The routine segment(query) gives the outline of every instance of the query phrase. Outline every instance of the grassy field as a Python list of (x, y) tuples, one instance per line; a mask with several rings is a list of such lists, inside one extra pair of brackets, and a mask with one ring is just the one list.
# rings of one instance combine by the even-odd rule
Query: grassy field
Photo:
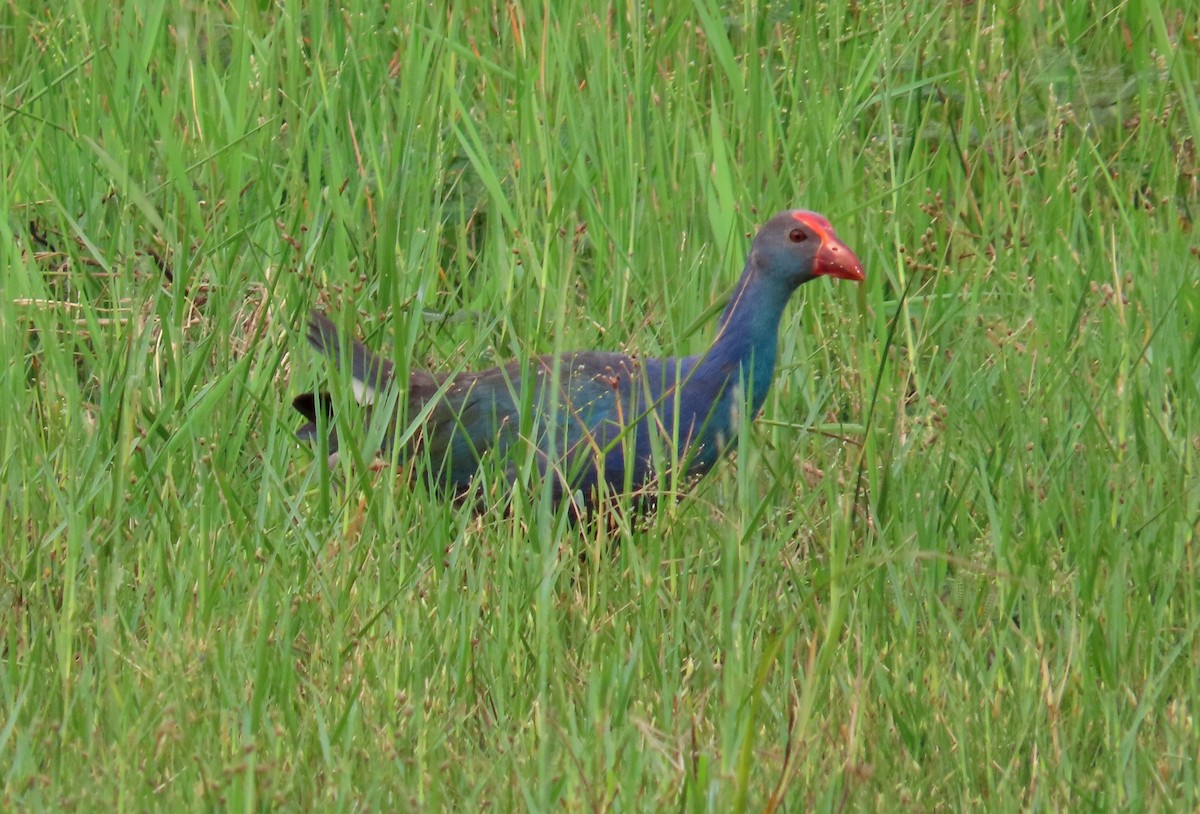
[[(46, 4), (15, 0), (0, 7), (0, 355), (0, 764), (5, 808), (31, 810), (724, 811), (1196, 810), (1200, 805), (1200, 245), (1200, 25), (1189, 0), (1100, 3), (758, 3), (496, 4), (474, 11), (413, 2)], [(350, 457), (333, 473), (295, 438), (290, 399), (330, 374), (303, 342), (303, 315), (316, 304), (398, 362), (447, 371), (576, 347), (672, 353), (703, 349), (756, 226), (790, 205), (824, 212), (867, 267), (867, 284), (813, 282), (785, 315), (776, 388), (728, 463), (640, 528), (621, 510), (605, 523), (574, 530), (534, 483), (521, 484), (510, 508), (474, 516)]]

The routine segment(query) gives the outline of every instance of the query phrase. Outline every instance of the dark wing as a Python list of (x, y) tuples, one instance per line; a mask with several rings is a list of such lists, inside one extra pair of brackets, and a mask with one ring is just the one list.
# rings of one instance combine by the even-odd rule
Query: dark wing
[[(626, 465), (635, 465), (634, 482), (641, 484), (648, 452), (647, 417), (664, 391), (661, 360), (640, 361), (617, 353), (583, 352), (537, 357), (528, 361), (449, 377), (417, 370), (410, 373), (406, 398), (406, 422), (395, 422), (382, 443), (386, 454), (397, 440), (403, 442), (402, 459), (414, 453), (427, 459), (434, 479), (459, 489), (468, 485), (486, 454), (504, 455), (522, 435), (538, 447), (540, 468), (576, 488), (586, 487), (602, 477), (615, 484), (624, 482)], [(338, 367), (349, 365), (356, 400), (369, 407), (395, 380), (394, 366), (356, 341), (345, 342), (335, 324), (319, 311), (310, 316), (308, 342)], [(304, 440), (315, 439), (319, 417), (330, 430), (330, 452), (338, 448), (332, 419), (333, 403), (328, 393), (304, 393), (292, 402), (307, 421), (297, 433)]]

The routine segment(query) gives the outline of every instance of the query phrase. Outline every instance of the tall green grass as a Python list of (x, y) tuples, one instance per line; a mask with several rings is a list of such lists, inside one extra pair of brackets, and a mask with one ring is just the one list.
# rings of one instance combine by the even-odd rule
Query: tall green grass
[[(0, 11), (0, 356), (0, 632), (0, 764), (6, 807), (29, 809), (614, 810), (679, 811), (1196, 809), (1198, 781), (1200, 306), (1197, 19), (1184, 0), (1100, 4), (754, 3), (498, 4), (474, 10), (435, 4), (149, 3), (5, 4)], [(606, 522), (574, 530), (533, 483), (520, 484), (508, 510), (475, 516), (358, 461), (331, 472), (296, 442), (289, 398), (331, 374), (303, 343), (303, 315), (316, 304), (401, 363), (448, 371), (577, 347), (668, 354), (702, 349), (757, 224), (790, 205), (823, 211), (868, 267), (867, 285), (811, 283), (785, 319), (778, 381), (761, 419), (738, 438), (737, 453), (690, 496), (638, 525), (620, 509)]]

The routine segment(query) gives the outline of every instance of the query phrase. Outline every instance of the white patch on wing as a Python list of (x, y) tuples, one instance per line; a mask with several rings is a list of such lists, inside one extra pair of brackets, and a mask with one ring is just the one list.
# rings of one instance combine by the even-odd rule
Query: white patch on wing
[(352, 379), (352, 390), (355, 401), (359, 404), (364, 406), (368, 406), (374, 404), (376, 392), (374, 388), (357, 379)]

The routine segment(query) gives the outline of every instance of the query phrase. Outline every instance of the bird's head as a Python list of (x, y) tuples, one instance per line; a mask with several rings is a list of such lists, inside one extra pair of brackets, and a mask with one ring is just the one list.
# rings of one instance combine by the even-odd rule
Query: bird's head
[(776, 215), (763, 227), (755, 239), (751, 249), (751, 261), (761, 273), (781, 282), (790, 290), (818, 276), (828, 276), (860, 282), (865, 280), (863, 266), (856, 256), (836, 235), (828, 220), (816, 213), (803, 210), (789, 210)]

